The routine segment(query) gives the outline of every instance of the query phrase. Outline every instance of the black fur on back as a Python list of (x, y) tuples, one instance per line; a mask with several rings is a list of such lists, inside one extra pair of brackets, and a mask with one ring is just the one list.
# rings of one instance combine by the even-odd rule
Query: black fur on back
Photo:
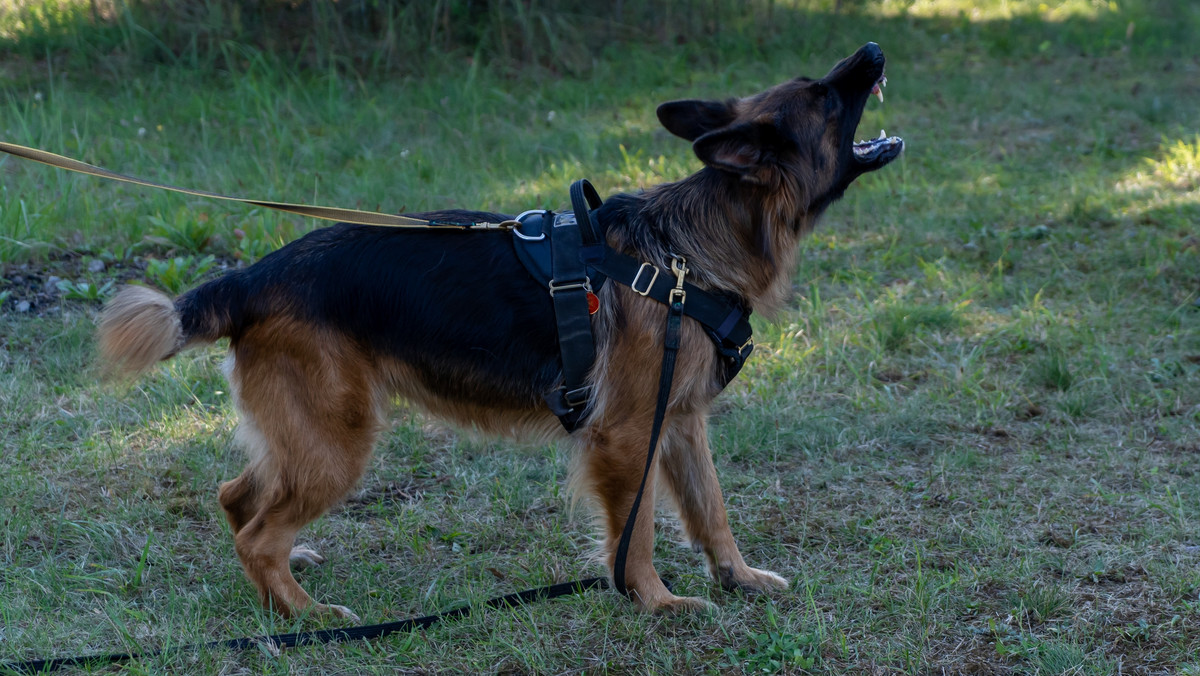
[[(509, 232), (496, 231), (424, 230), (340, 224), (311, 232), (251, 266), (194, 289), (177, 300), (186, 337), (211, 333), (213, 328), (201, 308), (228, 313), (227, 329), (217, 335), (229, 335), (235, 348), (242, 333), (266, 317), (282, 313), (350, 335), (368, 354), (398, 359), (414, 370), (431, 392), (450, 398), (502, 407), (538, 405), (559, 378), (558, 347), (552, 305), (547, 289), (529, 275), (515, 254)], [(481, 212), (443, 211), (413, 216), (444, 221), (501, 221), (508, 216)]]

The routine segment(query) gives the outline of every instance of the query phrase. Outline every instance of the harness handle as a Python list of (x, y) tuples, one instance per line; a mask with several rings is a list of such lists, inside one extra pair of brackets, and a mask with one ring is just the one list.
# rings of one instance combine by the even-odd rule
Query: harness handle
[(599, 229), (598, 224), (592, 210), (598, 209), (603, 203), (597, 191), (587, 179), (581, 179), (572, 183), (570, 187), (570, 196), (574, 213), (581, 230), (584, 247), (600, 243)]

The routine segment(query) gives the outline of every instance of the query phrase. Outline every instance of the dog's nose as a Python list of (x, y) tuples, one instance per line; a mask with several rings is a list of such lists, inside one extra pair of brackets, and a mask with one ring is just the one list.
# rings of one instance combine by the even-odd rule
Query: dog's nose
[(884, 61), (884, 56), (881, 48), (876, 42), (868, 42), (858, 50), (858, 57), (867, 58), (877, 62)]
[(882, 49), (875, 42), (869, 42), (854, 53), (837, 64), (826, 76), (823, 80), (835, 86), (856, 90), (861, 87), (870, 87), (882, 75), (885, 61)]

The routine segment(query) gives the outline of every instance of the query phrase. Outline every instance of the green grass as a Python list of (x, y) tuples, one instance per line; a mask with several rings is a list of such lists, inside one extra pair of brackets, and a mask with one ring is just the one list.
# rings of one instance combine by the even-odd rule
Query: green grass
[[(537, 65), (493, 67), (451, 49), (399, 74), (296, 71), (250, 49), (236, 70), (125, 63), (120, 76), (102, 65), (13, 55), (0, 62), (0, 137), (164, 182), (263, 198), (395, 211), (454, 206), (507, 210), (565, 206), (569, 181), (588, 176), (605, 195), (677, 178), (697, 168), (687, 144), (658, 129), (653, 106), (674, 97), (743, 95), (797, 74), (820, 74), (867, 39), (879, 41), (889, 56), (887, 102), (869, 104), (860, 135), (899, 134), (909, 144), (901, 161), (856, 183), (801, 248), (793, 297), (777, 318), (756, 318), (756, 354), (718, 404), (711, 436), (737, 538), (749, 563), (784, 573), (793, 587), (768, 598), (723, 594), (709, 583), (695, 554), (674, 544), (673, 518), (660, 510), (659, 571), (681, 590), (716, 602), (713, 615), (647, 618), (610, 593), (498, 612), (374, 642), (299, 649), (284, 653), (203, 651), (137, 661), (133, 673), (621, 672), (1006, 673), (1029, 674), (1200, 673), (1200, 200), (1196, 177), (1200, 98), (1191, 46), (1200, 18), (1189, 3), (881, 1), (778, 6), (774, 22), (731, 20), (724, 30), (676, 45), (641, 39), (609, 46), (569, 77)], [(100, 387), (93, 364), (93, 321), (103, 283), (122, 274), (179, 289), (240, 260), (250, 261), (315, 226), (297, 218), (108, 183), (0, 158), (0, 660), (167, 646), (315, 626), (312, 621), (286, 622), (258, 609), (215, 500), (215, 486), (241, 469), (219, 349), (187, 353), (127, 390)], [(299, 579), (319, 600), (349, 605), (368, 622), (418, 615), (536, 585), (594, 574), (589, 515), (569, 509), (563, 451), (472, 439), (400, 407), (357, 493), (300, 535), (331, 559)], [(30, 279), (55, 272), (76, 295), (17, 311)], [(86, 261), (104, 261), (105, 272), (86, 273)]]

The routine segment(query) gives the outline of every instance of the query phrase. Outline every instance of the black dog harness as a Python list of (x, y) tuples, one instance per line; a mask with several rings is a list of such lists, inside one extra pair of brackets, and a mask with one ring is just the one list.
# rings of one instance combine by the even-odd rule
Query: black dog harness
[(533, 277), (546, 285), (553, 300), (563, 377), (562, 385), (544, 394), (545, 401), (569, 433), (580, 427), (590, 413), (590, 388), (586, 378), (596, 358), (590, 315), (599, 307), (596, 294), (609, 278), (669, 307), (676, 296), (682, 301), (683, 313), (699, 322), (715, 345), (723, 367), (720, 375), (722, 388), (738, 374), (753, 348), (750, 312), (739, 299), (696, 287), (683, 279), (687, 263), (681, 258), (674, 259), (670, 273), (613, 249), (606, 244), (595, 212), (603, 203), (589, 181), (579, 180), (571, 185), (572, 212), (530, 211), (517, 216), (518, 226), (513, 229), (513, 243), (519, 258)]

